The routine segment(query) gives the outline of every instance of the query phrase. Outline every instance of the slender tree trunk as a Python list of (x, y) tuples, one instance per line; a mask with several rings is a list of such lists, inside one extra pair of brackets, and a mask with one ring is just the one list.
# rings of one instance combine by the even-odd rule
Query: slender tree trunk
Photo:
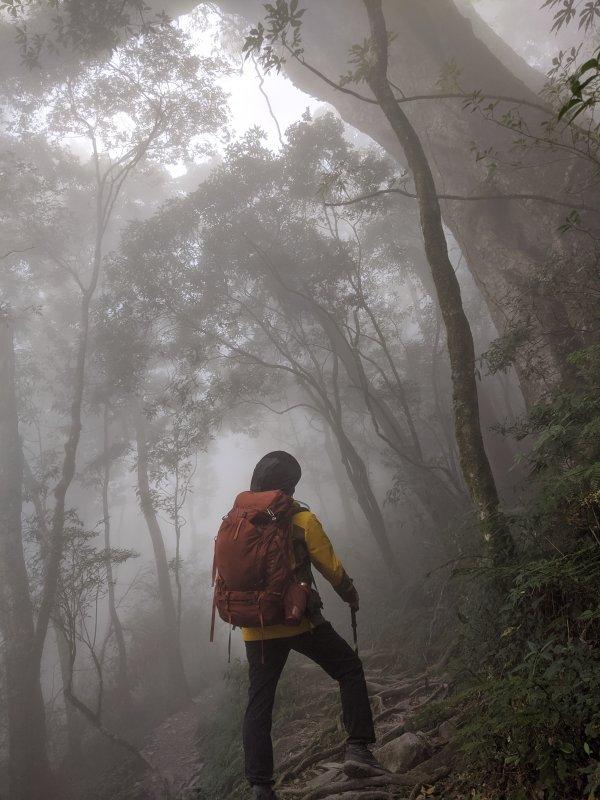
[(190, 695), (182, 659), (180, 643), (177, 633), (177, 617), (164, 542), (156, 514), (149, 482), (145, 418), (141, 408), (136, 415), (137, 466), (139, 500), (153, 547), (158, 583), (159, 596), (164, 618), (164, 638), (166, 663), (172, 691), (176, 703), (183, 704), (189, 701)]
[(390, 545), (385, 522), (380, 506), (373, 491), (366, 466), (364, 461), (343, 429), (342, 425), (338, 422), (330, 421), (329, 424), (338, 444), (341, 460), (346, 470), (349, 479), (355, 491), (358, 503), (366, 518), (373, 536), (389, 571), (394, 576), (398, 576), (400, 570), (394, 553)]
[[(75, 644), (73, 641), (69, 646), (69, 678), (65, 686), (65, 694), (69, 702), (88, 722), (94, 728), (104, 737), (113, 744), (124, 749), (132, 755), (137, 763), (145, 770), (153, 770), (152, 766), (143, 756), (139, 749), (126, 739), (106, 728), (102, 720), (101, 705), (93, 709), (75, 694), (73, 684), (75, 662), (77, 653)], [(102, 670), (100, 662), (93, 649), (89, 651), (102, 688)]]
[(111, 556), (111, 523), (109, 501), (110, 473), (109, 438), (108, 419), (108, 409), (105, 403), (103, 417), (103, 469), (102, 492), (103, 517), (109, 613), (115, 636), (117, 647), (117, 686), (121, 713), (125, 716), (130, 708), (131, 700), (127, 661), (127, 654), (125, 638), (122, 625), (118, 613), (115, 598), (115, 584)]
[(70, 765), (80, 767), (83, 763), (83, 752), (82, 743), (84, 732), (83, 720), (68, 698), (67, 688), (71, 679), (70, 650), (68, 642), (59, 624), (53, 620), (53, 624), (60, 666), (65, 712), (67, 739), (67, 760)]
[[(315, 472), (312, 466), (305, 473), (308, 480), (309, 487), (318, 499), (320, 506), (319, 514), (323, 515), (323, 521), (328, 527), (330, 523), (329, 508), (329, 504), (325, 501), (318, 478), (315, 478)], [(289, 428), (293, 435), (296, 453), (298, 458), (306, 463), (310, 459), (310, 455), (304, 451), (301, 441), (292, 416), (291, 414), (289, 417)], [(286, 403), (288, 397), (286, 393)]]
[(177, 460), (177, 464), (175, 468), (175, 480), (173, 513), (173, 519), (176, 542), (174, 576), (176, 587), (176, 608), (177, 636), (180, 640), (181, 632), (182, 604), (181, 559), (181, 533), (182, 529), (180, 515), (180, 502), (179, 498), (180, 492), (180, 479), (179, 460)]
[[(435, 302), (435, 332), (432, 344), (431, 367), (431, 387), (435, 410), (440, 429), (445, 441), (445, 459), (452, 474), (456, 485), (461, 486), (463, 479), (457, 462), (456, 443), (453, 428), (451, 409), (443, 402), (440, 395), (438, 361), (438, 352), (440, 341), (440, 330), (441, 322), (440, 318), (439, 305)], [(420, 300), (413, 282), (407, 276), (406, 284), (410, 294), (415, 314), (415, 318), (424, 342), (429, 340), (429, 332), (420, 308)], [(433, 287), (429, 294), (433, 295)]]
[(12, 800), (42, 800), (56, 796), (46, 750), (46, 730), (45, 711), (35, 650), (35, 637), (33, 613), (23, 548), (21, 526), (23, 469), (18, 427), (18, 416), (15, 383), (15, 369), (12, 327), (7, 315), (0, 317), (0, 594), (8, 727), (9, 771), (9, 795)]
[(457, 488), (422, 459), (422, 455), (414, 450), (411, 443), (407, 442), (402, 427), (385, 399), (373, 392), (372, 386), (365, 372), (361, 357), (340, 329), (332, 315), (324, 308), (307, 292), (299, 292), (287, 287), (298, 303), (303, 303), (322, 327), (329, 340), (333, 351), (343, 364), (351, 384), (361, 392), (367, 410), (371, 418), (375, 432), (399, 458), (407, 475), (407, 479), (436, 526), (440, 524), (439, 504), (444, 504), (441, 518), (447, 520), (449, 507), (455, 512), (461, 509), (463, 497), (459, 487)]
[(44, 583), (35, 632), (35, 657), (39, 673), (45, 639), (55, 604), (60, 567), (64, 546), (64, 529), (66, 502), (66, 495), (75, 475), (77, 451), (82, 429), (82, 408), (85, 385), (85, 374), (89, 333), (91, 303), (97, 287), (102, 263), (101, 197), (98, 192), (97, 201), (97, 228), (92, 273), (89, 285), (82, 295), (80, 310), (79, 337), (76, 353), (69, 426), (60, 478), (54, 490), (55, 504), (49, 534), (49, 550), (44, 572)]
[(195, 512), (195, 505), (193, 493), (191, 491), (187, 499), (187, 505), (189, 517), (190, 537), (190, 558), (193, 564), (197, 564), (199, 557), (199, 553), (198, 530), (196, 525)]
[(358, 526), (352, 505), (353, 499), (349, 494), (347, 485), (342, 468), (343, 464), (332, 439), (330, 426), (326, 424), (324, 433), (325, 449), (331, 468), (333, 477), (338, 491), (347, 535), (351, 536), (358, 532)]
[(472, 333), (463, 308), (459, 285), (449, 257), (434, 180), (421, 143), (414, 129), (398, 103), (387, 78), (388, 48), (388, 33), (382, 11), (381, 0), (363, 0), (369, 18), (374, 54), (367, 81), (404, 151), (415, 182), (425, 248), (446, 330), (452, 377), (456, 436), (459, 449), (461, 468), (484, 535), (495, 563), (502, 564), (512, 554), (513, 544), (506, 521), (500, 511), (497, 490), (484, 446), (480, 423), (475, 372), (475, 357)]
[[(84, 729), (81, 716), (77, 712), (67, 698), (67, 687), (71, 679), (70, 654), (70, 648), (55, 610), (52, 617), (62, 681), (67, 735), (67, 761), (72, 765), (82, 766), (83, 762), (83, 753), (82, 744)], [(43, 553), (49, 547), (50, 537), (46, 519), (44, 506), (41, 498), (39, 485), (36, 481), (27, 460), (23, 458), (23, 466), (24, 482), (35, 509), (38, 535), (38, 543)]]

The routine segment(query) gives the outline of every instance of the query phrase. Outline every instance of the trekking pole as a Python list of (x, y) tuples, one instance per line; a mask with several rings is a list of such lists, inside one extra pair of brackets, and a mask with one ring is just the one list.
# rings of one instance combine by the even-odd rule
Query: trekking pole
[(353, 634), (354, 648), (356, 654), (358, 655), (358, 644), (357, 621), (357, 613), (355, 609), (351, 607), (351, 621)]

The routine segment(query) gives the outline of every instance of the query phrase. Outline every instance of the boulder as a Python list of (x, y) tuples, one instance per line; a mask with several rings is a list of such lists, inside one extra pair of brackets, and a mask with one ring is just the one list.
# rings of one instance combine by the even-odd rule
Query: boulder
[(387, 769), (392, 772), (404, 772), (409, 770), (414, 766), (426, 758), (428, 754), (428, 747), (426, 741), (416, 733), (406, 732), (397, 738), (390, 741), (377, 750), (376, 756), (380, 763)]

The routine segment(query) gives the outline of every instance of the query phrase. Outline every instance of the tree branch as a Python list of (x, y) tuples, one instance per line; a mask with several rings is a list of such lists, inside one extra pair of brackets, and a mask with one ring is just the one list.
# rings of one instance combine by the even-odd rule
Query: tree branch
[[(594, 212), (600, 214), (600, 209), (586, 204), (572, 203), (536, 194), (456, 195), (458, 194), (437, 194), (438, 200), (470, 201), (494, 201), (507, 200), (524, 201), (529, 200), (572, 209)], [(351, 205), (366, 200), (389, 194), (398, 194), (413, 199), (417, 199), (417, 194), (396, 187), (396, 188), (381, 189), (343, 201), (327, 202), (323, 205), (332, 208)]]

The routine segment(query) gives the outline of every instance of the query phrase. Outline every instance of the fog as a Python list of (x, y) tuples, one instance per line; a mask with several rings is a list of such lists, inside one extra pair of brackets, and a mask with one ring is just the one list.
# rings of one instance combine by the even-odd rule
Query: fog
[[(15, 800), (203, 800), (436, 797), (488, 800), (593, 800), (600, 790), (597, 702), (600, 690), (599, 367), (599, 1), (582, 0), (304, 0), (196, 2), (192, 0), (22, 0), (0, 3), (0, 617), (0, 797)], [(253, 778), (252, 696), (274, 643), (316, 641), (331, 622), (370, 697), (377, 741), (363, 737), (380, 763), (359, 779), (344, 766), (355, 737), (343, 675), (332, 679), (294, 651), (281, 679), (273, 712), (274, 782)], [(283, 604), (265, 627), (259, 602), (260, 623), (232, 622), (229, 603), (238, 590), (223, 578), (219, 540), (236, 547), (239, 535), (282, 536), (287, 576), (278, 596), (303, 585), (310, 600), (293, 628)], [(287, 512), (241, 511), (262, 457), (283, 451), (298, 460), (302, 475), (291, 491), (281, 477), (253, 488), (255, 505), (275, 489)], [(243, 590), (263, 596), (272, 577)], [(272, 724), (266, 700), (260, 725)]]

